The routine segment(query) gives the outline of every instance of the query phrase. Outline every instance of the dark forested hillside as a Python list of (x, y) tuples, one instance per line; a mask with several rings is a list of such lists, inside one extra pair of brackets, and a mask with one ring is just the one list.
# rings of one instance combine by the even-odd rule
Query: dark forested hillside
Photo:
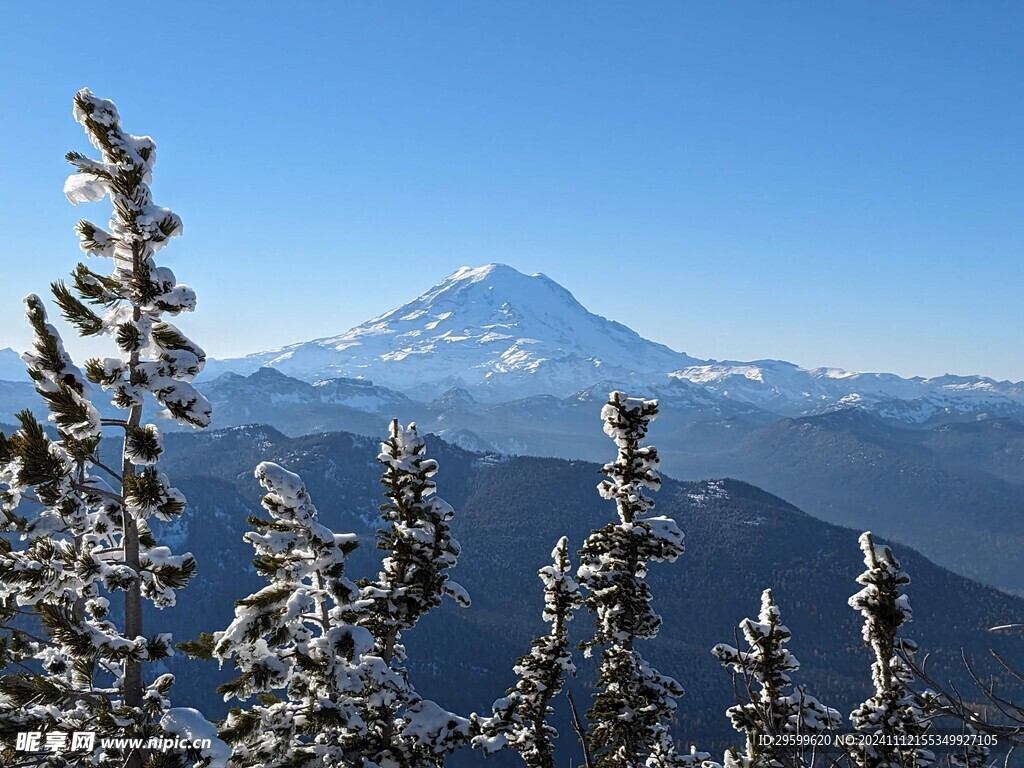
[[(738, 620), (757, 614), (761, 589), (771, 585), (794, 636), (791, 646), (804, 665), (798, 676), (825, 702), (845, 712), (870, 693), (869, 655), (861, 645), (858, 618), (846, 604), (862, 566), (856, 531), (821, 522), (768, 493), (738, 481), (666, 482), (657, 496), (657, 512), (674, 517), (687, 534), (687, 553), (674, 564), (654, 565), (650, 578), (657, 609), (665, 621), (660, 635), (645, 654), (662, 670), (679, 678), (687, 692), (680, 705), (676, 734), (717, 751), (732, 734), (723, 713), (733, 700), (730, 678), (709, 652), (715, 642), (733, 642)], [(543, 626), (539, 615), (541, 588), (536, 575), (558, 537), (566, 533), (574, 550), (589, 531), (610, 519), (614, 508), (597, 495), (598, 467), (591, 463), (552, 459), (483, 457), (429, 438), (430, 452), (440, 460), (439, 492), (457, 508), (453, 527), (464, 548), (454, 575), (469, 591), (475, 601), (468, 611), (445, 607), (431, 614), (406, 637), (417, 686), (423, 694), (459, 711), (484, 710), (513, 680), (511, 665)], [(260, 460), (274, 460), (302, 474), (326, 524), (338, 531), (356, 531), (365, 543), (351, 560), (352, 576), (373, 572), (379, 559), (373, 548), (373, 523), (380, 498), (375, 440), (341, 433), (290, 439), (269, 428), (249, 427), (202, 434), (168, 434), (165, 466), (190, 500), (190, 508), (172, 535), (174, 547), (195, 553), (201, 571), (181, 609), (153, 616), (153, 627), (173, 630), (178, 640), (228, 625), (233, 600), (259, 585), (249, 566), (252, 550), (241, 541), (247, 512), (257, 505), (260, 493), (251, 471)], [(903, 546), (896, 551), (913, 580), (909, 591), (916, 616), (908, 634), (932, 654), (930, 667), (941, 679), (951, 675), (964, 682), (959, 657), (961, 647), (984, 663), (989, 646), (1024, 665), (1024, 646), (1014, 638), (987, 632), (987, 627), (1024, 618), (1024, 601), (956, 576)], [(186, 662), (179, 654), (169, 665), (178, 676), (177, 695), (214, 715), (225, 710), (211, 689), (228, 675), (213, 664)], [(574, 744), (560, 705), (561, 755), (568, 756)], [(579, 681), (571, 685), (583, 701), (588, 695), (582, 686), (592, 670), (583, 662)], [(586, 635), (588, 617), (581, 613), (572, 628), (577, 639)]]

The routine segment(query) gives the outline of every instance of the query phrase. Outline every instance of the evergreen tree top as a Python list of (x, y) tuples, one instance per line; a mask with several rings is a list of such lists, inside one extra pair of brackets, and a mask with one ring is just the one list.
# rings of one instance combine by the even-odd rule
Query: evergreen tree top
[(438, 462), (426, 456), (426, 445), (413, 422), (404, 428), (396, 419), (391, 422), (389, 438), (382, 445), (377, 459), (384, 467), (381, 480), (388, 501), (381, 506), (382, 518), (389, 525), (378, 532), (378, 548), (387, 553), (376, 579), (362, 583), (365, 598), (375, 606), (361, 618), (362, 623), (373, 631), (383, 657), (390, 662), (393, 653), (402, 658), (403, 650), (399, 642), (401, 632), (412, 628), (423, 614), (439, 605), (446, 595), (465, 608), (471, 601), (466, 589), (449, 577), (449, 570), (456, 565), (462, 548), (449, 527), (455, 512), (450, 504), (436, 494), (436, 484), (433, 479), (438, 470)]
[[(222, 733), (233, 745), (233, 766), (276, 768), (347, 764), (352, 754), (359, 752), (360, 735), (365, 727), (360, 711), (366, 704), (363, 694), (378, 668), (364, 662), (374, 643), (369, 631), (346, 620), (360, 591), (343, 573), (347, 556), (357, 547), (355, 535), (334, 533), (318, 521), (317, 512), (301, 478), (273, 462), (261, 462), (254, 473), (266, 492), (262, 502), (271, 519), (249, 518), (254, 529), (243, 536), (256, 550), (255, 568), (269, 582), (263, 588), (236, 603), (235, 618), (227, 628), (187, 648), (234, 664), (241, 675), (218, 689), (226, 699), (247, 700), (255, 696), (260, 703), (230, 712)], [(402, 681), (392, 678), (391, 685), (400, 686)]]
[(618, 454), (615, 461), (604, 465), (602, 470), (608, 478), (597, 486), (603, 498), (615, 501), (620, 518), (624, 523), (630, 523), (653, 507), (655, 503), (644, 494), (644, 489), (657, 490), (661, 483), (658, 473), (659, 460), (656, 449), (652, 446), (640, 446), (658, 412), (657, 401), (629, 397), (618, 391), (612, 391), (601, 413), (604, 424), (604, 430), (614, 441), (618, 448)]
[(553, 625), (553, 632), (559, 631), (564, 623), (571, 621), (575, 610), (581, 603), (579, 586), (572, 574), (572, 565), (569, 559), (567, 537), (562, 536), (551, 553), (552, 564), (543, 567), (537, 572), (544, 586), (545, 605), (542, 612), (542, 618)]
[(781, 613), (771, 589), (765, 589), (762, 594), (761, 607), (757, 621), (747, 618), (740, 622), (739, 627), (750, 648), (750, 651), (741, 651), (728, 645), (720, 644), (713, 651), (722, 663), (732, 668), (737, 673), (750, 675), (764, 688), (779, 691), (791, 684), (789, 673), (800, 669), (799, 661), (784, 645), (792, 638), (788, 627), (781, 622)]
[(533, 640), (529, 654), (519, 657), (513, 669), (518, 678), (516, 684), (492, 705), (492, 716), (487, 718), (473, 717), (475, 735), (472, 740), (472, 746), (489, 755), (506, 747), (517, 751), (528, 768), (554, 768), (554, 741), (558, 736), (556, 729), (548, 723), (548, 717), (553, 713), (552, 702), (561, 691), (566, 675), (575, 675), (576, 669), (569, 647), (567, 625), (583, 601), (578, 586), (571, 574), (567, 538), (562, 536), (552, 552), (552, 564), (541, 568), (538, 573), (544, 586), (543, 618), (550, 624), (550, 632)]
[(678, 768), (686, 758), (678, 752), (667, 728), (683, 689), (677, 681), (655, 670), (636, 650), (635, 640), (655, 638), (662, 620), (650, 607), (652, 597), (646, 578), (650, 562), (673, 561), (684, 552), (684, 536), (672, 519), (646, 516), (655, 504), (644, 492), (660, 488), (657, 449), (642, 444), (659, 407), (656, 401), (630, 397), (614, 390), (601, 412), (605, 431), (617, 445), (617, 458), (602, 468), (606, 478), (597, 486), (601, 497), (615, 501), (619, 520), (590, 533), (580, 550), (579, 583), (588, 591), (584, 602), (594, 615), (595, 630), (592, 638), (580, 644), (588, 657), (596, 647), (601, 647), (597, 694), (587, 715), (591, 722), (588, 738), (598, 768), (636, 768), (645, 763), (652, 768)]
[(95, 255), (130, 258), (132, 243), (143, 243), (154, 251), (161, 249), (168, 239), (181, 234), (181, 221), (171, 210), (153, 205), (149, 187), (156, 158), (156, 144), (150, 137), (130, 135), (121, 128), (119, 112), (113, 102), (94, 96), (89, 89), (84, 88), (75, 95), (73, 116), (83, 127), (90, 142), (101, 154), (101, 161), (96, 161), (76, 152), (68, 152), (67, 159), (77, 170), (65, 183), (64, 193), (73, 204), (98, 201), (108, 194), (115, 208), (115, 216), (111, 219), (112, 235), (98, 230), (88, 233), (81, 232), (83, 249)]
[[(126, 410), (141, 404), (144, 392), (150, 392), (165, 409), (160, 415), (200, 428), (210, 425), (211, 405), (190, 383), (202, 371), (207, 357), (203, 349), (163, 317), (193, 311), (197, 301), (193, 289), (177, 281), (173, 271), (156, 263), (153, 256), (182, 231), (182, 221), (173, 211), (153, 204), (150, 186), (157, 147), (151, 138), (124, 132), (115, 104), (84, 89), (75, 96), (73, 112), (93, 146), (101, 152), (99, 161), (78, 152), (69, 152), (66, 159), (76, 170), (65, 183), (65, 194), (73, 204), (96, 202), (108, 196), (114, 209), (107, 230), (84, 219), (76, 227), (81, 249), (89, 255), (109, 259), (113, 270), (106, 276), (80, 263), (71, 275), (74, 291), (62, 282), (54, 282), (51, 288), (64, 317), (85, 336), (110, 335), (122, 356), (87, 360), (85, 378), (111, 392), (113, 405)], [(56, 373), (61, 350), (48, 340), (51, 334), (44, 321), (33, 321), (36, 301), (29, 304), (30, 319), (37, 334), (36, 353), (25, 362), (41, 364), (39, 371)]]
[(859, 611), (864, 618), (863, 633), (865, 643), (870, 645), (882, 636), (894, 636), (904, 624), (912, 620), (913, 615), (908, 596), (900, 590), (911, 582), (910, 578), (902, 568), (889, 546), (875, 544), (872, 532), (864, 532), (858, 540), (863, 553), (866, 570), (857, 577), (857, 583), (864, 585), (863, 589), (851, 596), (848, 602), (851, 608)]
[(741, 650), (727, 644), (716, 645), (711, 651), (723, 665), (741, 677), (743, 682), (738, 688), (746, 693), (747, 700), (728, 709), (727, 713), (735, 730), (746, 735), (745, 753), (729, 750), (723, 763), (727, 766), (747, 766), (751, 768), (778, 768), (784, 765), (805, 765), (802, 756), (807, 747), (784, 745), (775, 738), (784, 734), (806, 734), (821, 733), (840, 724), (840, 712), (824, 705), (799, 685), (793, 690), (791, 674), (800, 668), (799, 662), (786, 646), (791, 638), (790, 630), (782, 623), (781, 613), (770, 588), (762, 592), (761, 606), (757, 621), (746, 617), (738, 624), (748, 645), (748, 650)]
[(864, 643), (872, 650), (874, 657), (871, 667), (874, 695), (855, 709), (849, 716), (854, 726), (860, 732), (884, 734), (888, 738), (877, 743), (866, 741), (855, 746), (852, 756), (857, 768), (901, 768), (906, 765), (922, 768), (935, 762), (935, 753), (902, 737), (916, 737), (929, 732), (931, 725), (929, 713), (933, 698), (931, 693), (919, 694), (910, 688), (913, 676), (907, 660), (916, 650), (915, 642), (897, 635), (902, 626), (913, 619), (909, 599), (900, 589), (911, 582), (888, 546), (875, 544), (872, 534), (866, 531), (859, 540), (866, 568), (856, 579), (864, 587), (849, 599), (849, 605), (864, 618), (862, 631)]

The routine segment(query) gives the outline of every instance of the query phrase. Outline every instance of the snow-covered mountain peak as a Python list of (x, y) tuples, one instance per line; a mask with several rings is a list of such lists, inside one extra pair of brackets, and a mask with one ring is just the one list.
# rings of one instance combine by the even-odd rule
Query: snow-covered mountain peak
[(774, 360), (761, 360), (748, 363), (711, 361), (672, 372), (669, 378), (698, 385), (721, 398), (751, 404), (773, 413), (792, 416), (853, 408), (865, 409), (905, 421), (922, 422), (941, 412), (986, 415), (1024, 414), (1024, 383), (997, 382), (981, 376), (902, 377), (889, 373), (858, 373), (835, 368), (804, 369), (792, 363)]
[(340, 377), (370, 378), (386, 386), (426, 398), (433, 397), (455, 386), (473, 389), (475, 395), (489, 401), (540, 394), (567, 395), (587, 385), (609, 378), (628, 379), (641, 375), (659, 376), (697, 361), (644, 338), (622, 325), (587, 311), (569, 291), (543, 274), (526, 275), (503, 263), (461, 268), (411, 301), (338, 335), (223, 363), (229, 369), (245, 371), (264, 364), (305, 380)]
[(452, 290), (458, 290), (484, 282), (488, 288), (498, 287), (501, 291), (519, 291), (528, 290), (528, 285), (544, 283), (568, 295), (569, 292), (542, 273), (525, 274), (506, 264), (500, 263), (492, 263), (478, 267), (462, 266), (422, 294), (418, 299), (430, 298)]
[[(526, 275), (505, 264), (491, 264), (481, 267), (462, 267), (416, 298), (348, 332), (344, 338), (361, 329), (370, 333), (387, 324), (388, 329), (397, 328), (399, 323), (408, 323), (414, 329), (420, 326), (426, 331), (471, 332), (475, 328), (500, 334), (507, 331), (517, 338), (529, 337), (531, 331), (542, 340), (551, 332), (537, 329), (536, 325), (557, 327), (569, 343), (570, 324), (584, 316), (594, 317), (566, 289), (543, 274)], [(501, 340), (484, 332), (485, 343)]]

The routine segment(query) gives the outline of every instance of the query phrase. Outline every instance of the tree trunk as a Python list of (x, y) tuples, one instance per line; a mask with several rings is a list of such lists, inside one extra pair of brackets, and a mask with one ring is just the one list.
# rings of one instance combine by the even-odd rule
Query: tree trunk
[[(130, 641), (143, 635), (140, 549), (138, 523), (134, 515), (124, 506), (122, 510), (123, 518), (123, 547), (124, 563), (137, 574), (125, 593), (124, 605), (125, 615), (125, 635)], [(128, 659), (125, 664), (124, 692), (126, 706), (138, 708), (142, 707), (144, 686), (141, 661)], [(125, 484), (135, 473), (135, 467), (128, 459), (127, 443), (130, 431), (138, 427), (141, 421), (142, 403), (131, 407), (125, 433), (125, 442), (122, 452), (122, 499), (125, 495)], [(142, 768), (144, 756), (140, 751), (132, 751), (124, 768)], [(129, 364), (129, 375), (133, 380), (139, 360), (139, 351), (132, 351)], [(138, 273), (141, 257), (140, 248), (136, 245), (133, 249), (134, 268)], [(141, 310), (136, 304), (133, 309), (133, 321), (138, 322), (141, 318)]]
[[(123, 508), (123, 534), (124, 562), (135, 572), (136, 577), (126, 591), (124, 600), (125, 620), (125, 636), (132, 641), (143, 634), (142, 617), (140, 548), (138, 527), (136, 518), (127, 508)], [(127, 659), (125, 665), (125, 675), (124, 682), (125, 704), (130, 707), (141, 707), (143, 702), (143, 682), (141, 662), (133, 659)], [(143, 768), (143, 754), (133, 750), (124, 768)], [(137, 427), (141, 419), (141, 406), (134, 406), (131, 410), (128, 422), (130, 428)], [(124, 480), (134, 474), (135, 468), (127, 458), (127, 450), (124, 450), (122, 468)], [(137, 352), (133, 357), (137, 359)]]

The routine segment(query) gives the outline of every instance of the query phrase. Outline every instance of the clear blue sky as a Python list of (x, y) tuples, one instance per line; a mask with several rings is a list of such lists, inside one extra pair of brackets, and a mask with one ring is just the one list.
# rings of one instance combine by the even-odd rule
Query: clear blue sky
[(64, 151), (87, 147), (71, 115), (71, 96), (82, 85), (117, 102), (129, 131), (153, 135), (159, 146), (154, 198), (183, 216), (186, 234), (164, 252), (165, 260), (199, 294), (199, 310), (184, 325), (212, 355), (223, 357), (337, 333), (414, 296), (459, 266), (501, 261), (527, 272), (542, 271), (569, 288), (587, 307), (691, 355), (730, 359), (783, 358), (805, 365), (930, 375), (950, 371), (1024, 380), (1024, 4), (996, 2), (474, 2), (165, 3), (133, 11), (87, 3), (4, 3), (0, 9), (3, 182), (0, 186), (0, 346), (25, 346), (19, 298), (69, 271), (79, 256), (71, 225), (82, 215), (106, 221), (106, 204), (72, 208), (63, 197)]

